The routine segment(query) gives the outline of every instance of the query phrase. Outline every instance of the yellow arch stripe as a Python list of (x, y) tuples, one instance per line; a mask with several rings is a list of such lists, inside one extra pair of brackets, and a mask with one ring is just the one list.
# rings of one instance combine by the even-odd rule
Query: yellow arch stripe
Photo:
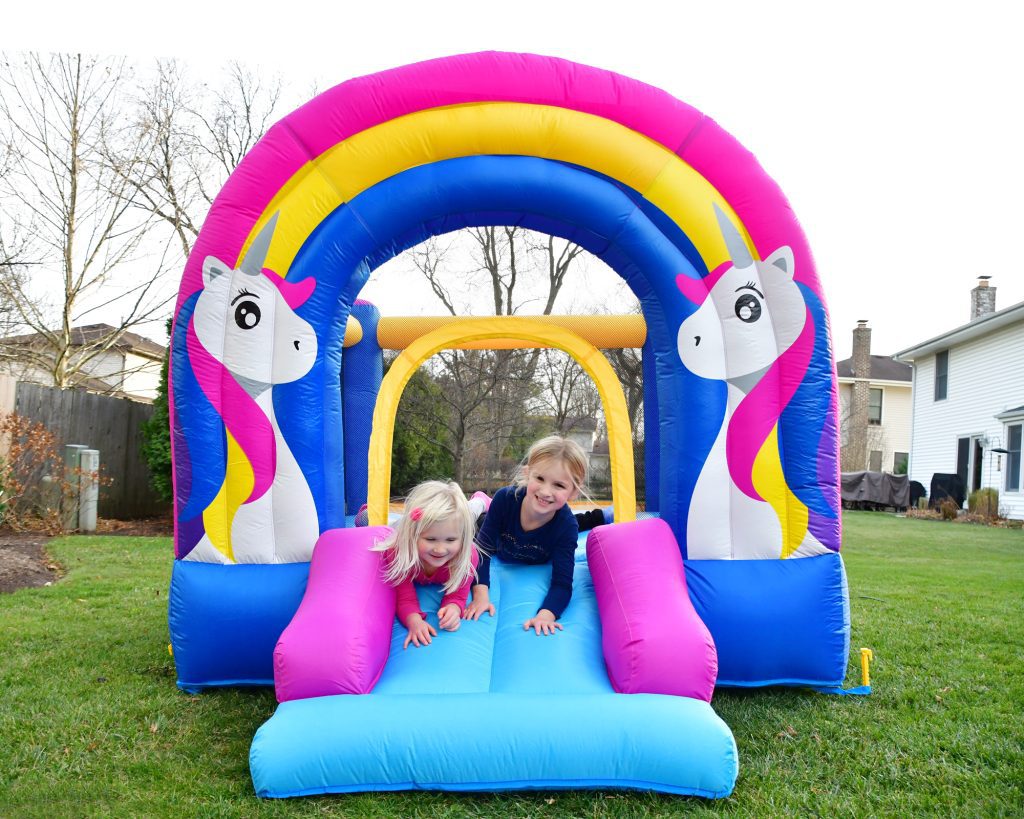
[(808, 509), (791, 491), (786, 483), (779, 454), (776, 425), (772, 430), (755, 459), (752, 472), (752, 480), (755, 488), (774, 510), (780, 522), (782, 533), (782, 543), (781, 558), (787, 558), (799, 547), (807, 531), (809, 515)]
[(238, 509), (244, 501), (251, 493), (255, 483), (253, 469), (241, 448), (230, 433), (226, 431), (227, 443), (227, 461), (226, 478), (215, 498), (203, 513), (204, 529), (212, 544), (229, 559), (234, 560), (231, 539), (231, 524)]
[(404, 388), (421, 363), (439, 351), (461, 343), (512, 337), (546, 347), (556, 347), (573, 356), (593, 380), (598, 390), (605, 412), (608, 428), (612, 491), (616, 522), (633, 521), (636, 515), (633, 457), (627, 407), (618, 379), (607, 360), (600, 351), (570, 330), (519, 317), (483, 318), (433, 330), (410, 344), (396, 359), (382, 382), (374, 411), (369, 450), (368, 512), (370, 525), (385, 525), (387, 521), (391, 468), (391, 455), (396, 409)]
[(284, 276), (301, 246), (326, 215), (380, 181), (414, 167), (446, 159), (478, 155), (524, 155), (563, 161), (593, 169), (638, 191), (684, 229), (710, 270), (729, 259), (728, 253), (715, 218), (713, 203), (729, 216), (744, 237), (752, 254), (758, 255), (734, 210), (704, 177), (664, 146), (618, 123), (590, 114), (556, 107), (518, 103), (479, 103), (419, 111), (381, 124), (351, 136), (304, 165), (280, 189), (253, 228), (237, 259), (239, 264), (254, 237), (275, 212), (281, 213), (265, 265)]

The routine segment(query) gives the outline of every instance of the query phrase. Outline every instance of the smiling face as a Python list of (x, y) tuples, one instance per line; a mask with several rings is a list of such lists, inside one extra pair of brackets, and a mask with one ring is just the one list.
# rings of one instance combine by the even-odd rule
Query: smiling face
[(570, 473), (563, 462), (553, 459), (545, 459), (537, 462), (528, 468), (521, 518), (524, 527), (535, 528), (548, 522), (568, 502), (576, 498), (578, 494), (578, 488)]
[(437, 521), (422, 530), (417, 541), (417, 550), (420, 563), (426, 574), (431, 575), (439, 568), (446, 565), (458, 556), (462, 548), (463, 534), (460, 522), (456, 516)]

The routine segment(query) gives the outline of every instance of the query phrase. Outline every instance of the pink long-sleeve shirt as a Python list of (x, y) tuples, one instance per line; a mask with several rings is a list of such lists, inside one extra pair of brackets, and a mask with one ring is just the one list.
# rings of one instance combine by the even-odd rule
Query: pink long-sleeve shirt
[[(410, 614), (416, 613), (425, 618), (426, 614), (420, 609), (418, 598), (414, 584), (425, 585), (433, 584), (444, 585), (449, 580), (450, 574), (447, 566), (442, 566), (430, 577), (421, 572), (398, 585), (396, 589), (397, 594), (396, 613), (400, 622), (405, 625)], [(443, 597), (439, 609), (451, 604), (457, 605), (461, 611), (465, 607), (471, 587), (475, 581), (474, 574), (470, 573), (459, 588)], [(476, 570), (479, 561), (478, 552), (474, 547), (471, 559), (472, 568)]]

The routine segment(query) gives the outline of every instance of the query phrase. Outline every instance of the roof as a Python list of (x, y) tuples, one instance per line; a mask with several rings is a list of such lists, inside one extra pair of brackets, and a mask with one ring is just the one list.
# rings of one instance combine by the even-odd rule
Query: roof
[[(123, 352), (130, 352), (159, 359), (165, 355), (166, 347), (140, 335), (130, 332), (124, 332), (113, 348)], [(113, 326), (101, 323), (71, 328), (71, 345), (75, 347), (87, 346), (116, 331)], [(0, 339), (0, 342), (11, 344), (30, 344), (41, 336), (38, 332)]]
[[(869, 379), (873, 381), (904, 381), (909, 384), (912, 380), (912, 367), (889, 356), (871, 355)], [(853, 367), (853, 359), (852, 357), (836, 363), (837, 374), (838, 378), (854, 378)]]
[(1005, 309), (976, 318), (966, 324), (895, 354), (896, 358), (906, 361), (913, 361), (962, 343), (976, 339), (1002, 328), (1019, 322), (1024, 322), (1024, 301)]

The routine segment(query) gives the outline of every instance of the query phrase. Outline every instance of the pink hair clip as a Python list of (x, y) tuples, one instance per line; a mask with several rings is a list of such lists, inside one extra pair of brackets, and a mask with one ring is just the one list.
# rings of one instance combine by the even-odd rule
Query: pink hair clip
[(423, 512), (422, 508), (416, 507), (410, 511), (409, 516), (412, 521), (418, 521), (421, 519)]

